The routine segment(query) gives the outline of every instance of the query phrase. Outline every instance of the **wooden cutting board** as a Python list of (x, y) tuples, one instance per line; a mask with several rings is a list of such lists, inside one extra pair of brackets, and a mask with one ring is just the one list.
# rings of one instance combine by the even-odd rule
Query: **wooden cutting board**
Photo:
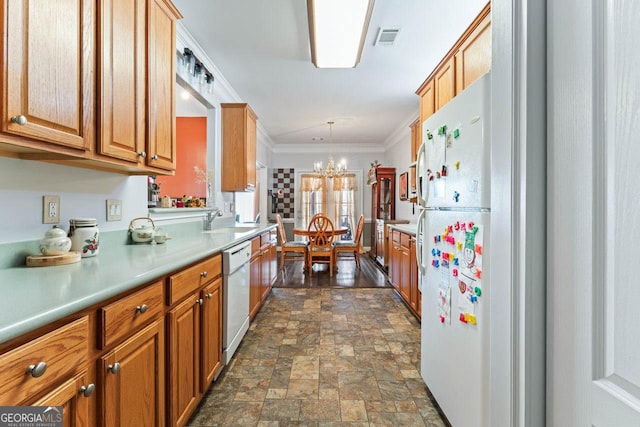
[(31, 255), (27, 257), (26, 262), (27, 267), (41, 267), (63, 265), (75, 263), (81, 261), (81, 256), (80, 252), (73, 251), (62, 255)]

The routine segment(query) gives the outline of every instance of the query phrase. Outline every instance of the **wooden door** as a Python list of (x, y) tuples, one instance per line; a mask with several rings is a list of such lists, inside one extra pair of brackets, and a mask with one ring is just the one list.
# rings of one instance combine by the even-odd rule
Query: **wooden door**
[(638, 339), (639, 318), (636, 303), (640, 298), (636, 272), (640, 251), (640, 228), (638, 224), (638, 171), (640, 167), (640, 146), (637, 141), (640, 111), (639, 86), (637, 72), (640, 66), (640, 29), (635, 18), (640, 16), (640, 3), (633, 0), (587, 3), (547, 2), (547, 57), (547, 112), (554, 112), (547, 131), (546, 154), (548, 163), (547, 206), (547, 320), (547, 426), (610, 426), (623, 427), (640, 425), (640, 343)]
[(412, 236), (410, 242), (409, 254), (410, 260), (409, 266), (410, 282), (410, 297), (409, 301), (410, 305), (418, 316), (419, 319), (421, 317), (420, 306), (421, 295), (418, 286), (418, 270), (416, 254), (416, 238)]
[(148, 67), (147, 71), (148, 97), (147, 113), (148, 117), (147, 154), (146, 161), (148, 166), (173, 171), (176, 166), (175, 80), (176, 72), (176, 19), (182, 16), (169, 1), (161, 0), (148, 0)]
[(399, 283), (400, 293), (404, 300), (410, 305), (411, 300), (410, 289), (411, 278), (410, 269), (410, 253), (409, 249), (403, 246), (400, 246), (400, 252), (399, 250), (400, 258), (400, 274)]
[(435, 93), (435, 111), (439, 110), (439, 109), (451, 100), (455, 95), (455, 76), (454, 57), (451, 57), (447, 62), (443, 64), (434, 77)]
[(256, 189), (257, 180), (256, 177), (256, 155), (257, 133), (257, 118), (251, 109), (247, 107), (246, 112), (246, 168), (246, 189)]
[(464, 41), (458, 50), (455, 55), (456, 73), (456, 94), (461, 92), (476, 80), (491, 69), (491, 15), (487, 14), (478, 25)]
[(168, 327), (169, 355), (169, 382), (168, 387), (169, 419), (172, 426), (180, 426), (185, 425), (190, 415), (196, 407), (200, 397), (200, 306), (204, 303), (198, 292), (187, 296), (185, 300), (169, 311), (167, 323)]
[(260, 294), (260, 298), (261, 302), (265, 300), (271, 288), (271, 281), (270, 270), (271, 266), (270, 255), (270, 250), (269, 246), (264, 246), (261, 251), (261, 261)]
[(89, 417), (89, 399), (95, 399), (95, 385), (89, 381), (89, 376), (86, 369), (74, 377), (64, 382), (38, 401), (32, 404), (34, 406), (62, 406), (62, 419), (64, 427), (88, 427), (94, 424), (93, 417)]
[(99, 83), (100, 127), (98, 145), (98, 153), (144, 166), (146, 129), (145, 95), (146, 91), (146, 60), (145, 62), (147, 29), (146, 22), (146, 0), (107, 0), (100, 2), (99, 49)]
[(95, 38), (94, 34), (95, 2), (88, 0), (6, 0), (3, 5), (5, 15), (3, 20), (4, 38), (4, 79), (2, 130), (14, 135), (87, 151), (92, 149), (94, 142), (94, 102)]
[(165, 359), (164, 336), (164, 319), (160, 319), (145, 328), (101, 358), (101, 370), (103, 378), (103, 397), (102, 418), (105, 426), (117, 427), (126, 425), (147, 426), (163, 426), (165, 419), (165, 376), (164, 363)]
[(222, 279), (218, 278), (202, 290), (201, 297), (203, 299), (202, 312), (201, 339), (201, 349), (202, 353), (201, 360), (202, 364), (201, 383), (201, 392), (205, 393), (217, 373), (222, 367)]
[(278, 271), (278, 264), (277, 245), (272, 243), (269, 249), (270, 271), (270, 288), (277, 279)]

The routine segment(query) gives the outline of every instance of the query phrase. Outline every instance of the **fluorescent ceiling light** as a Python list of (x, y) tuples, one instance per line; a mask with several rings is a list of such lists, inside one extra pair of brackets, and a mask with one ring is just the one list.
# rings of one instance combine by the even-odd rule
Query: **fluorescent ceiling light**
[(359, 63), (373, 7), (374, 0), (307, 0), (307, 6), (312, 58), (314, 65), (319, 68), (353, 68)]

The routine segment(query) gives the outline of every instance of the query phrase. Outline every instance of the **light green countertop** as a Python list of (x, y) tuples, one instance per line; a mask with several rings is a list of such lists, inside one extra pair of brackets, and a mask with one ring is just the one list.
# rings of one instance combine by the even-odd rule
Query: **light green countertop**
[(404, 223), (406, 224), (389, 224), (388, 227), (393, 228), (405, 233), (410, 234), (414, 236), (416, 235), (416, 228), (417, 226), (414, 222), (413, 224), (409, 223)]
[(0, 343), (2, 343), (136, 287), (152, 281), (258, 235), (267, 230), (274, 228), (275, 224), (261, 224), (254, 230), (241, 233), (210, 233), (200, 232), (170, 233), (172, 239), (164, 244), (146, 244), (128, 245), (121, 243), (122, 239), (101, 239), (100, 252), (96, 257), (84, 258), (79, 263), (50, 267), (17, 267), (0, 269)]

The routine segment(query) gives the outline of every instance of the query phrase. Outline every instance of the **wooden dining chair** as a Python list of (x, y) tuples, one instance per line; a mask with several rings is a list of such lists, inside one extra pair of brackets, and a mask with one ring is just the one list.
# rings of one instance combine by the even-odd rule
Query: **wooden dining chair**
[(356, 231), (353, 240), (339, 240), (333, 243), (334, 258), (336, 263), (337, 263), (339, 253), (344, 252), (350, 254), (354, 254), (354, 256), (358, 269), (360, 269), (360, 254), (361, 240), (363, 232), (364, 226), (364, 215), (360, 215), (356, 228)]
[(305, 241), (287, 241), (286, 235), (283, 222), (280, 214), (276, 214), (276, 220), (278, 233), (281, 243), (281, 254), (280, 269), (281, 271), (284, 267), (285, 258), (287, 254), (296, 253), (302, 254), (306, 265), (307, 257), (307, 253), (309, 242)]
[(332, 244), (334, 235), (334, 229), (333, 224), (329, 218), (322, 214), (317, 214), (312, 217), (308, 226), (309, 248), (307, 254), (308, 260), (307, 264), (311, 274), (313, 263), (324, 263), (329, 264), (329, 271), (331, 277), (334, 269), (334, 253)]

